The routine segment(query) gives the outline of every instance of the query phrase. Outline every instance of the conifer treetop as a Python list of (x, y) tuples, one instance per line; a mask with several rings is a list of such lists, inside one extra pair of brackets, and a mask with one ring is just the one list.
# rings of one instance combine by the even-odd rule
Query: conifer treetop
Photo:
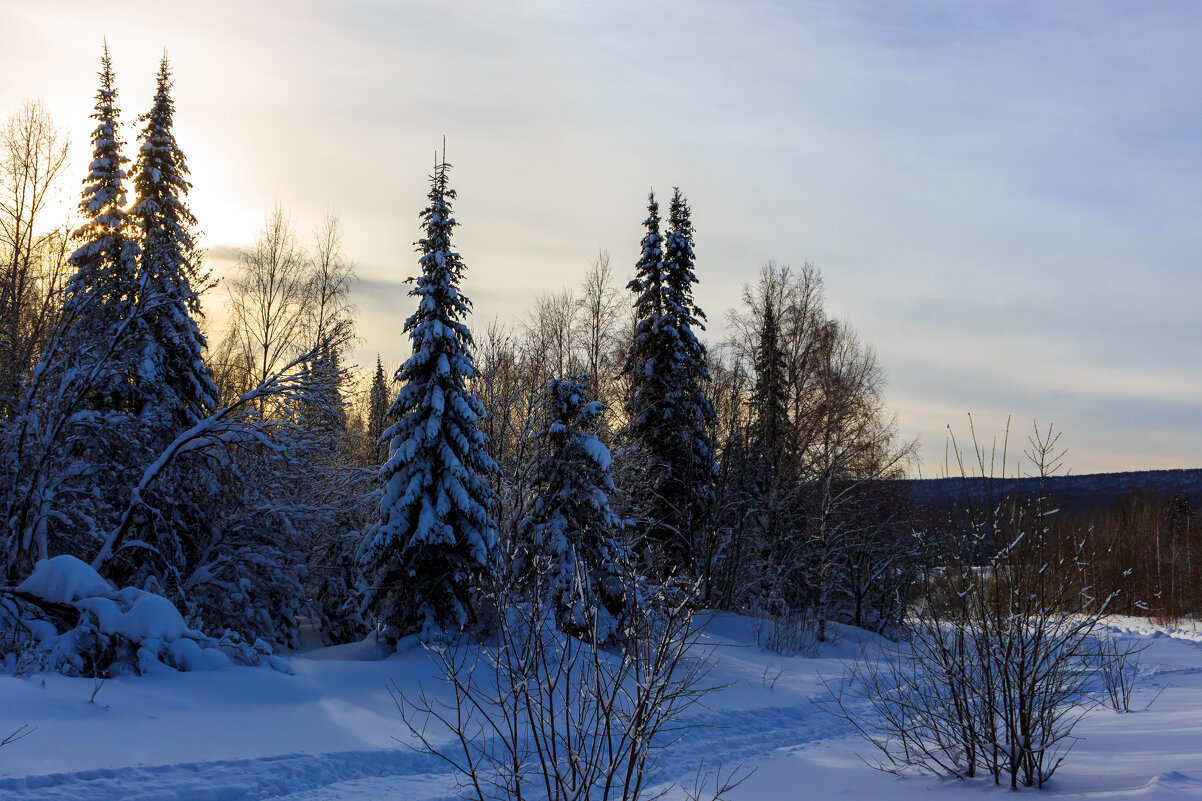
[(669, 229), (665, 239), (665, 302), (669, 313), (675, 316), (679, 323), (704, 329), (705, 314), (695, 303), (692, 296), (692, 284), (698, 283), (695, 273), (694, 228), (691, 222), (691, 211), (685, 198), (678, 187), (674, 188), (669, 214)]
[(623, 371), (631, 377), (626, 407), (628, 418), (622, 437), (643, 443), (656, 466), (645, 492), (649, 525), (645, 538), (662, 546), (673, 569), (691, 570), (693, 555), (684, 543), (694, 532), (703, 529), (710, 504), (713, 450), (708, 431), (715, 413), (701, 386), (710, 379), (705, 350), (694, 329), (701, 328), (704, 315), (692, 299), (692, 284), (697, 283), (694, 270), (693, 228), (687, 201), (677, 188), (670, 207), (666, 241), (660, 239), (658, 206), (652, 193), (635, 279), (627, 286), (635, 295), (636, 326)]
[(172, 240), (189, 249), (194, 246), (189, 230), (197, 221), (183, 201), (191, 187), (186, 177), (189, 173), (186, 159), (174, 136), (174, 103), (170, 94), (173, 84), (168, 57), (164, 51), (156, 79), (156, 92), (151, 109), (138, 119), (145, 123), (141, 136), (142, 143), (134, 173), (137, 202), (133, 213), (145, 233)]
[(123, 143), (119, 137), (119, 109), (116, 105), (117, 92), (110, 54), (105, 42), (101, 61), (100, 86), (97, 92), (94, 111), (90, 118), (98, 121), (90, 140), (93, 146), (93, 156), (80, 205), (80, 211), (85, 219), (93, 219), (110, 209), (121, 210), (127, 201), (123, 181), (128, 177), (122, 166), (129, 161), (119, 153)]
[(636, 276), (628, 283), (628, 289), (637, 294), (635, 304), (636, 311), (640, 318), (656, 317), (664, 313), (663, 300), (664, 269), (663, 256), (663, 242), (660, 232), (659, 205), (655, 198), (654, 190), (648, 194), (648, 215), (643, 224), (647, 231), (640, 242), (641, 248), (640, 256), (636, 266)]
[(458, 224), (452, 215), (451, 204), (457, 194), (449, 185), (450, 164), (444, 160), (439, 163), (431, 177), (431, 189), (427, 196), (430, 203), (419, 215), (427, 235), (414, 244), (420, 254), (421, 274), (412, 280), (417, 286), (408, 293), (419, 298), (418, 310), (406, 321), (404, 331), (412, 336), (415, 355), (399, 369), (405, 371), (428, 343), (440, 342), (466, 355), (466, 360), (458, 366), (465, 378), (476, 376), (468, 348), (473, 344), (470, 329), (461, 321), (471, 312), (471, 301), (457, 289), (464, 270), (461, 256), (451, 248), (451, 235)]
[[(93, 154), (79, 206), (83, 222), (73, 235), (81, 244), (70, 260), (78, 270), (91, 261), (108, 262), (108, 269), (116, 269), (115, 262), (130, 257), (129, 220), (124, 208), (126, 201), (125, 181), (128, 177), (123, 167), (128, 161), (121, 153), (122, 142), (119, 131), (119, 110), (116, 105), (117, 92), (110, 54), (106, 42), (102, 55), (99, 86), (92, 118), (98, 122), (91, 136)], [(117, 276), (132, 282), (133, 276)]]

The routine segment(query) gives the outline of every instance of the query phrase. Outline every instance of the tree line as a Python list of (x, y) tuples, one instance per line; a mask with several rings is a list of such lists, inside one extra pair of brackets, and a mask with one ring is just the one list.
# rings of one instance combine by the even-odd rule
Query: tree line
[(847, 324), (826, 317), (819, 270), (768, 265), (731, 316), (731, 337), (711, 351), (700, 337), (707, 317), (694, 301), (694, 232), (687, 198), (675, 189), (663, 219), (655, 195), (649, 197), (640, 254), (624, 300), (607, 255), (599, 254), (578, 289), (543, 294), (518, 324), (469, 328), (471, 304), (458, 287), (465, 265), (454, 249), (450, 164), (437, 161), (422, 222), (413, 312), (403, 324), (414, 350), (389, 383), (381, 361), (363, 389), (346, 362), (357, 332), (350, 292), (355, 276), (334, 214), (320, 222), (308, 247), (287, 212), (277, 206), (227, 282), (229, 326), (215, 343), (207, 339), (199, 298), (214, 285), (187, 201), (189, 168), (175, 135), (171, 68), (164, 55), (150, 110), (138, 117), (137, 158), (128, 174), (113, 65), (105, 48), (94, 114), (93, 153), (74, 224), (40, 234), (49, 194), (64, 176), (68, 144), (40, 103), (29, 103), (9, 121), (5, 139), (4, 269), (0, 289), (4, 480), (4, 581), (15, 585), (42, 559), (66, 552), (85, 560), (112, 581), (165, 594), (196, 624), (282, 645), (297, 645), (303, 621), (316, 620), (326, 639), (339, 642), (382, 627), (394, 636), (484, 625), (488, 613), (474, 596), (483, 574), (501, 571), (518, 587), (536, 574), (557, 575), (561, 624), (568, 629), (602, 613), (617, 627), (639, 596), (628, 581), (689, 577), (710, 606), (797, 615), (818, 626), (849, 613), (861, 624), (886, 627), (900, 612), (899, 499), (884, 488), (909, 455), (883, 405), (884, 372)]
[[(229, 327), (214, 344), (206, 338), (199, 297), (213, 285), (187, 202), (189, 168), (174, 134), (171, 67), (164, 55), (150, 109), (139, 118), (137, 157), (127, 175), (114, 74), (105, 49), (94, 113), (93, 154), (74, 225), (41, 232), (48, 198), (66, 171), (67, 142), (39, 103), (26, 104), (3, 129), (2, 273), (0, 282), (0, 456), (3, 460), (3, 583), (15, 586), (44, 558), (71, 553), (120, 586), (138, 586), (170, 597), (195, 626), (294, 647), (311, 621), (327, 642), (347, 641), (377, 630), (389, 638), (488, 629), (497, 614), (480, 589), (500, 575), (511, 588), (553, 585), (558, 626), (571, 633), (601, 627), (617, 639), (650, 587), (688, 580), (700, 605), (755, 614), (779, 640), (822, 641), (835, 620), (884, 632), (902, 623), (942, 528), (965, 529), (963, 521), (922, 522), (903, 478), (914, 447), (901, 439), (884, 399), (884, 368), (851, 326), (828, 315), (820, 270), (768, 263), (728, 315), (728, 335), (710, 348), (702, 338), (707, 318), (695, 301), (695, 235), (688, 198), (675, 188), (664, 216), (654, 192), (648, 197), (639, 257), (623, 293), (607, 254), (599, 253), (576, 288), (544, 293), (516, 324), (470, 325), (472, 305), (459, 286), (467, 266), (453, 246), (455, 194), (446, 157), (435, 160), (403, 327), (413, 349), (390, 382), (380, 359), (363, 386), (347, 362), (355, 340), (354, 266), (343, 251), (338, 216), (323, 219), (307, 246), (287, 212), (275, 207), (228, 282)], [(1189, 576), (1169, 588), (1174, 611), (1195, 601)], [(1158, 557), (1155, 570), (1177, 583)]]

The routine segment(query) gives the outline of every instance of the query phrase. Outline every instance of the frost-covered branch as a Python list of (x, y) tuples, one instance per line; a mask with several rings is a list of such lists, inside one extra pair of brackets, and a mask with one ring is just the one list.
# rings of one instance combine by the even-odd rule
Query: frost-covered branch
[(137, 485), (131, 488), (129, 501), (119, 523), (107, 537), (92, 563), (93, 568), (102, 572), (105, 565), (121, 547), (144, 502), (143, 494), (181, 454), (215, 448), (223, 448), (252, 440), (269, 449), (278, 449), (264, 429), (277, 424), (254, 413), (267, 399), (278, 400), (293, 398), (305, 393), (309, 379), (300, 369), (312, 359), (324, 344), (295, 358), (229, 405), (217, 411), (178, 435), (143, 472)]
[(11, 578), (21, 559), (31, 563), (48, 557), (46, 524), (51, 520), (64, 518), (65, 497), (73, 493), (69, 485), (88, 467), (74, 463), (64, 463), (78, 434), (116, 423), (112, 415), (87, 409), (87, 400), (128, 344), (132, 331), (157, 304), (146, 302), (135, 305), (131, 314), (118, 323), (111, 337), (83, 348), (71, 341), (72, 333), (86, 306), (68, 306), (51, 336), (41, 358), (27, 380), (13, 416), (5, 422), (0, 437), (0, 451), (7, 485), (2, 512), (8, 527), (5, 572)]

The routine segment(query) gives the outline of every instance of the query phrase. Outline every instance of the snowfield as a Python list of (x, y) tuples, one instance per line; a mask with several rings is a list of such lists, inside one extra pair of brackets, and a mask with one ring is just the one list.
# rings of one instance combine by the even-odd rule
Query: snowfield
[[(426, 801), (456, 797), (453, 778), (444, 765), (395, 741), (407, 735), (386, 686), (394, 680), (403, 688), (437, 688), (441, 683), (422, 649), (384, 657), (371, 642), (315, 650), (287, 657), (293, 676), (260, 665), (184, 674), (163, 666), (144, 676), (108, 680), (93, 696), (95, 681), (47, 674), (21, 678), (0, 675), (0, 738), (26, 723), (37, 728), (31, 735), (0, 749), (0, 799), (235, 801), (245, 799), (395, 799)], [(852, 629), (839, 628), (839, 640), (812, 657), (781, 657), (752, 645), (752, 622), (745, 618), (720, 614), (707, 623), (707, 641), (716, 647), (714, 678), (732, 685), (709, 698), (696, 727), (665, 757), (663, 779), (691, 786), (699, 764), (755, 770), (729, 797), (758, 801), (805, 799), (949, 799), (994, 797), (1011, 791), (981, 779), (965, 782), (926, 776), (898, 777), (870, 769), (857, 754), (871, 759), (870, 747), (812, 704), (824, 694), (820, 676), (839, 676), (842, 663), (875, 638)], [(1202, 633), (1189, 627), (1165, 629), (1132, 618), (1115, 623), (1126, 635), (1146, 640), (1132, 714), (1120, 714), (1100, 707), (1078, 727), (1079, 743), (1046, 789), (1043, 797), (1062, 799), (1202, 799)], [(684, 799), (679, 788), (667, 797)]]

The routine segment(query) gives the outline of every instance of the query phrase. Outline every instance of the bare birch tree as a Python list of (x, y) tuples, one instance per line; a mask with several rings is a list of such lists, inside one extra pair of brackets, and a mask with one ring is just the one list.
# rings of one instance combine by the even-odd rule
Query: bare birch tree
[(232, 349), (241, 350), (251, 372), (248, 383), (253, 386), (264, 381), (293, 356), (302, 351), (306, 335), (306, 305), (311, 287), (309, 260), (289, 214), (278, 203), (268, 214), (264, 226), (252, 246), (238, 253), (239, 272), (229, 281)]
[(314, 246), (306, 291), (306, 326), (311, 344), (330, 340), (345, 342), (351, 334), (355, 310), (349, 299), (350, 290), (355, 278), (355, 267), (342, 250), (342, 232), (340, 218), (331, 211), (314, 229)]
[(619, 330), (625, 305), (621, 292), (613, 284), (614, 272), (607, 252), (601, 251), (590, 265), (580, 286), (573, 332), (578, 365), (591, 377), (594, 397), (612, 408), (620, 406), (614, 384), (621, 367), (622, 350)]
[(61, 300), (56, 296), (67, 276), (67, 240), (65, 224), (45, 229), (42, 218), (53, 198), (53, 194), (68, 165), (69, 140), (50, 115), (41, 100), (29, 100), (9, 118), (0, 130), (0, 412), (11, 415), (21, 377), (32, 367), (53, 326)]

